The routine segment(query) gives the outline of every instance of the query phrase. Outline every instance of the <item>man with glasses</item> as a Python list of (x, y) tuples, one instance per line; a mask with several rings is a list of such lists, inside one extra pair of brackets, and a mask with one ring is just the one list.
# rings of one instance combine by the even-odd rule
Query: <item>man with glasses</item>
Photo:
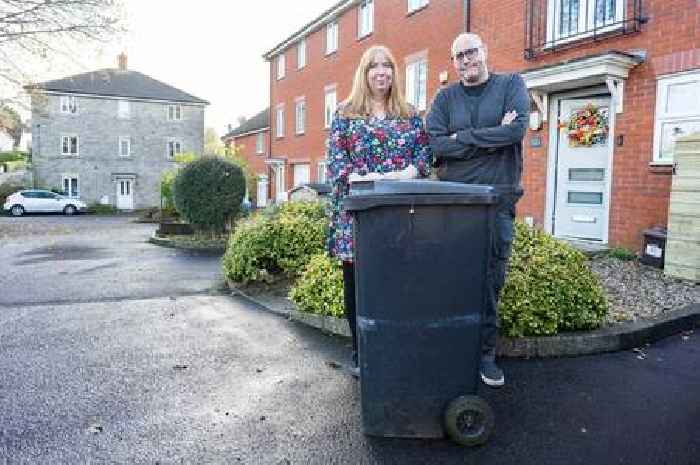
[(521, 185), (522, 165), (522, 140), (525, 134), (529, 110), (529, 96), (522, 77), (517, 74), (489, 73), (487, 65), (487, 50), (478, 34), (463, 33), (455, 39), (452, 46), (452, 61), (460, 80), (444, 88), (436, 95), (427, 118), (427, 128), (437, 166), (437, 175), (441, 180), (494, 186), (501, 197), (497, 210), (491, 268), (488, 275), (489, 289), (482, 325), (482, 345), (481, 378), (489, 386), (503, 386), (505, 381), (503, 372), (494, 361), (499, 324), (497, 310), (499, 294), (505, 281), (507, 263), (511, 252), (516, 203), (523, 193)]

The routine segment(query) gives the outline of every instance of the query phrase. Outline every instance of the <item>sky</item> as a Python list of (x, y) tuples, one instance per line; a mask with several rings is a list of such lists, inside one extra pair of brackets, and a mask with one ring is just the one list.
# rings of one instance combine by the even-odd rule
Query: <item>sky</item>
[[(128, 68), (141, 72), (210, 102), (205, 112), (205, 127), (214, 127), (219, 135), (224, 135), (228, 123), (236, 126), (238, 116), (252, 117), (269, 104), (269, 64), (263, 59), (262, 55), (333, 5), (338, 0), (306, 0), (299, 2), (283, 0), (256, 0), (252, 1), (232, 0), (123, 0), (125, 5), (127, 34), (114, 42), (88, 52), (72, 66), (70, 74), (105, 68), (116, 68), (117, 55), (123, 50), (128, 54)], [(65, 77), (66, 69), (43, 76), (41, 80)]]

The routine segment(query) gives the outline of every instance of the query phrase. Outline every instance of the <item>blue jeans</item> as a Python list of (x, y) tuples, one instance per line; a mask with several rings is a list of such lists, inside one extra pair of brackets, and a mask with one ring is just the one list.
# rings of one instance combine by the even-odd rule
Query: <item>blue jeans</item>
[(482, 326), (482, 359), (493, 361), (495, 357), (497, 340), (500, 326), (497, 310), (500, 293), (505, 283), (507, 266), (511, 254), (514, 231), (515, 205), (519, 196), (505, 195), (497, 206), (491, 252), (491, 266), (487, 277), (488, 285), (486, 304), (483, 315)]

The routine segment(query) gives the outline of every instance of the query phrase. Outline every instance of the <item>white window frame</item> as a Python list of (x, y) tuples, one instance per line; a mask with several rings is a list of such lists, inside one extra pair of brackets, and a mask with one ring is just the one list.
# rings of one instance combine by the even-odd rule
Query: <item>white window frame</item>
[[(80, 182), (78, 174), (68, 174), (64, 173), (62, 176), (62, 186), (64, 190), (64, 195), (70, 198), (80, 198)], [(75, 192), (72, 188), (72, 184), (71, 182), (74, 178), (76, 181), (76, 187)], [(67, 191), (65, 188), (66, 184), (66, 180), (68, 180), (68, 185), (69, 187)]]
[(598, 34), (603, 34), (623, 27), (623, 23), (625, 12), (625, 0), (615, 0), (615, 18), (611, 25), (607, 26), (604, 24), (596, 28), (595, 19), (595, 10), (596, 0), (571, 0), (578, 1), (579, 8), (579, 12), (577, 32), (571, 35), (560, 35), (559, 31), (561, 22), (561, 15), (557, 14), (560, 10), (559, 6), (562, 0), (548, 0), (547, 5), (547, 41), (548, 47), (574, 41), (576, 41)]
[[(118, 138), (118, 154), (120, 158), (127, 158), (131, 157), (131, 138), (129, 137), (123, 136)], [(123, 141), (127, 143), (127, 154), (123, 154), (122, 149), (122, 145)]]
[(264, 132), (260, 132), (256, 134), (256, 154), (263, 154), (264, 152)]
[(78, 100), (76, 96), (60, 96), (60, 112), (64, 114), (74, 114), (72, 115), (78, 114)]
[(284, 104), (279, 104), (276, 108), (275, 130), (275, 134), (277, 138), (282, 138), (285, 134), (285, 114)]
[[(167, 141), (166, 148), (166, 157), (168, 160), (175, 161), (178, 154), (184, 153), (184, 145), (182, 140), (176, 138), (172, 138)], [(171, 144), (173, 148), (171, 152), (171, 150)]]
[(423, 55), (407, 60), (406, 65), (405, 83), (406, 87), (405, 92), (407, 102), (411, 104), (419, 111), (425, 111), (427, 107), (427, 98), (428, 64), (428, 57)]
[(673, 163), (673, 157), (663, 157), (661, 152), (663, 148), (662, 132), (664, 124), (690, 122), (700, 124), (700, 106), (696, 106), (696, 111), (683, 113), (679, 112), (675, 113), (667, 110), (667, 105), (670, 88), (675, 85), (683, 85), (696, 83), (700, 90), (700, 70), (693, 71), (659, 77), (657, 85), (654, 140), (652, 164), (660, 165)]
[(419, 10), (425, 7), (429, 4), (429, 0), (409, 0), (407, 1), (408, 13), (411, 13)]
[(327, 164), (326, 160), (319, 160), (317, 163), (317, 169), (316, 178), (318, 183), (323, 184), (327, 183), (328, 180), (326, 174)]
[(303, 69), (306, 65), (307, 52), (306, 51), (307, 47), (306, 46), (306, 38), (301, 38), (297, 45), (297, 69)]
[(339, 30), (339, 23), (335, 20), (330, 22), (326, 26), (326, 55), (329, 55), (333, 53), (337, 52), (338, 48)]
[(183, 118), (183, 109), (182, 105), (168, 105), (166, 111), (168, 121), (181, 121)]
[[(79, 136), (75, 134), (63, 134), (61, 137), (61, 156), (67, 156), (78, 157), (80, 152)], [(72, 147), (71, 140), (69, 140), (75, 137), (75, 144), (76, 152), (74, 153), (71, 152), (71, 145)], [(68, 140), (68, 152), (64, 151), (65, 144), (64, 143), (67, 138)]]
[(286, 60), (285, 55), (286, 54), (282, 53), (277, 57), (277, 80), (280, 80), (284, 78), (286, 74)]
[(125, 100), (118, 100), (118, 118), (123, 119), (129, 119), (130, 117), (130, 110), (131, 106), (129, 101)]
[(331, 127), (333, 118), (337, 107), (337, 89), (335, 84), (325, 87), (324, 92), (324, 128), (328, 129)]
[(357, 34), (359, 40), (372, 34), (373, 30), (374, 11), (373, 4), (373, 0), (366, 0), (358, 5), (357, 10), (358, 17)]
[(295, 134), (300, 135), (305, 133), (306, 111), (306, 106), (305, 97), (298, 97), (295, 101)]
[[(311, 183), (311, 168), (310, 163), (296, 163), (292, 165), (292, 184), (293, 184), (292, 188), (305, 184)], [(299, 181), (299, 183), (297, 179), (301, 169), (305, 169), (304, 176), (305, 180)]]

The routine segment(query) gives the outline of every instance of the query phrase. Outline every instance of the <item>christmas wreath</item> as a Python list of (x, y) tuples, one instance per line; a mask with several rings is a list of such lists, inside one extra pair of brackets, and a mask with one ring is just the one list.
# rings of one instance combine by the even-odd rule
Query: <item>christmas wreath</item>
[(570, 147), (584, 147), (605, 144), (609, 130), (608, 115), (607, 109), (602, 109), (594, 105), (590, 104), (583, 108), (574, 111), (567, 122), (561, 124), (561, 128), (568, 131), (568, 136)]

